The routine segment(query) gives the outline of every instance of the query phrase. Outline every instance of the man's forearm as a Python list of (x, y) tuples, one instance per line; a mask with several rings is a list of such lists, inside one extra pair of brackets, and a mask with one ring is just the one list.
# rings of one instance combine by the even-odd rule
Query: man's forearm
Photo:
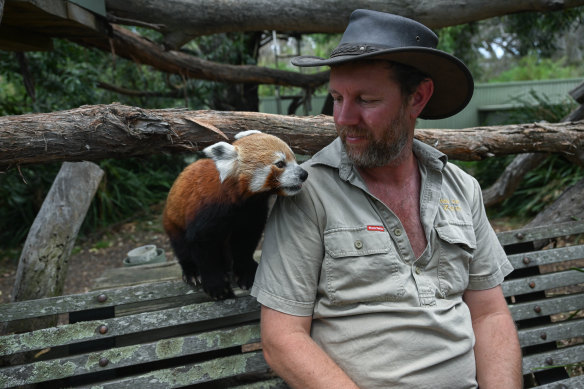
[(262, 342), (264, 357), (271, 368), (293, 388), (342, 388), (353, 389), (358, 388), (346, 374), (310, 337), (311, 317), (297, 317), (284, 314), (262, 306), (262, 318), (261, 322)]
[(290, 336), (291, 347), (286, 347), (279, 349), (272, 347), (264, 350), (264, 354), (268, 363), (276, 373), (286, 381), (292, 388), (349, 388), (353, 389), (358, 387), (352, 381), (330, 358), (321, 348), (310, 339), (299, 339), (299, 337)]
[(477, 369), (477, 379), (481, 389), (502, 388), (522, 388), (522, 380), (521, 352), (514, 324), (510, 316), (504, 313), (495, 313), (481, 318), (473, 322), (473, 326), (476, 337), (475, 354)]

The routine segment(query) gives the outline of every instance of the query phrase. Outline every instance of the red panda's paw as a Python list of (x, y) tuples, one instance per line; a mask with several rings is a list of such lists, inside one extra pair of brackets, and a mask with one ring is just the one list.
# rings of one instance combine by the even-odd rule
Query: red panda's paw
[(247, 290), (251, 288), (253, 284), (256, 272), (257, 267), (257, 263), (252, 260), (246, 262), (243, 266), (236, 266), (235, 271), (235, 276), (237, 283), (242, 290)]
[(203, 277), (202, 278), (203, 289), (206, 294), (212, 298), (216, 300), (222, 300), (235, 297), (230, 285), (229, 278), (226, 274), (210, 274)]
[(183, 273), (182, 280), (194, 289), (196, 289), (202, 285), (201, 277), (199, 276), (187, 276), (187, 275)]

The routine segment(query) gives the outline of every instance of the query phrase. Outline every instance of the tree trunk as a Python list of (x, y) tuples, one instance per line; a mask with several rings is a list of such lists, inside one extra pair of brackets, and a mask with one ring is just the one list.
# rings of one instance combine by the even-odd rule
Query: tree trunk
[(518, 155), (505, 169), (493, 185), (488, 188), (483, 190), (483, 202), (487, 207), (501, 202), (511, 196), (520, 184), (525, 174), (537, 167), (547, 158), (548, 154), (542, 153), (527, 153)]
[(581, 180), (564, 191), (560, 197), (550, 205), (548, 206), (524, 227), (528, 228), (536, 226), (546, 225), (577, 220), (584, 220), (584, 179)]
[[(40, 210), (31, 227), (23, 248), (19, 262), (11, 301), (20, 301), (57, 296), (62, 294), (68, 267), (68, 261), (80, 228), (99, 183), (103, 175), (103, 171), (95, 164), (88, 162), (79, 163), (64, 163), (46, 197)], [(52, 325), (56, 324), (56, 317), (29, 320), (11, 324), (7, 332), (18, 332), (41, 328), (44, 324)]]
[[(512, 195), (521, 182), (523, 178), (527, 173), (541, 164), (546, 159), (547, 155), (540, 153), (528, 153), (519, 155), (507, 166), (501, 175), (491, 187), (483, 190), (483, 198), (485, 205), (489, 206), (501, 202)], [(581, 105), (561, 120), (564, 122), (570, 122), (584, 120), (584, 105)], [(568, 93), (578, 102), (584, 104), (584, 82), (577, 87)], [(574, 155), (566, 155), (567, 159), (581, 166), (584, 159), (584, 151), (580, 148), (574, 151)]]
[[(48, 113), (0, 117), (0, 169), (16, 165), (57, 161), (100, 160), (106, 158), (118, 158), (149, 155), (161, 152), (194, 152), (225, 138), (233, 139), (234, 135), (241, 131), (253, 129), (276, 135), (289, 143), (295, 152), (308, 155), (313, 154), (332, 141), (337, 135), (331, 116), (295, 117), (251, 112), (190, 111), (179, 109), (150, 110), (116, 104), (107, 105), (85, 106), (71, 110)], [(480, 160), (496, 155), (501, 155), (532, 152), (552, 152), (572, 155), (584, 146), (584, 122), (554, 124), (540, 123), (463, 129), (459, 130), (421, 129), (416, 130), (416, 138), (439, 149), (453, 159), (466, 160)]]
[[(454, 2), (450, 0), (416, 1), (340, 0), (226, 0), (219, 2), (211, 0), (169, 0), (165, 1), (135, 0), (122, 1), (106, 0), (108, 13), (115, 16), (150, 23), (165, 22), (160, 31), (165, 35), (167, 43), (173, 47), (179, 47), (194, 37), (222, 32), (274, 30), (281, 31), (335, 33), (341, 32), (345, 29), (350, 14), (354, 9), (363, 8), (393, 13), (412, 18), (432, 28), (437, 28), (461, 24), (517, 12), (534, 11), (545, 12), (571, 8), (584, 4), (582, 0), (551, 1), (547, 0), (464, 0)], [(126, 19), (125, 23), (132, 23)]]

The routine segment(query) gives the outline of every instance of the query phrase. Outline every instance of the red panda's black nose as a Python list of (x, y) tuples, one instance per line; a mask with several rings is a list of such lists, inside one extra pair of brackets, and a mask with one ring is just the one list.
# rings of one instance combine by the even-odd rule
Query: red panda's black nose
[(304, 169), (300, 168), (301, 171), (299, 175), (299, 179), (303, 182), (307, 179), (308, 175), (308, 171), (307, 173)]

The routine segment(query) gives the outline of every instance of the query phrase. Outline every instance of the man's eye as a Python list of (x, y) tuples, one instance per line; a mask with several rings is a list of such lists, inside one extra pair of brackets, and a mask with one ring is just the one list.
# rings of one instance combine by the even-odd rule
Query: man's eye
[(284, 168), (286, 165), (287, 164), (283, 161), (279, 161), (275, 163), (275, 166), (279, 168)]

